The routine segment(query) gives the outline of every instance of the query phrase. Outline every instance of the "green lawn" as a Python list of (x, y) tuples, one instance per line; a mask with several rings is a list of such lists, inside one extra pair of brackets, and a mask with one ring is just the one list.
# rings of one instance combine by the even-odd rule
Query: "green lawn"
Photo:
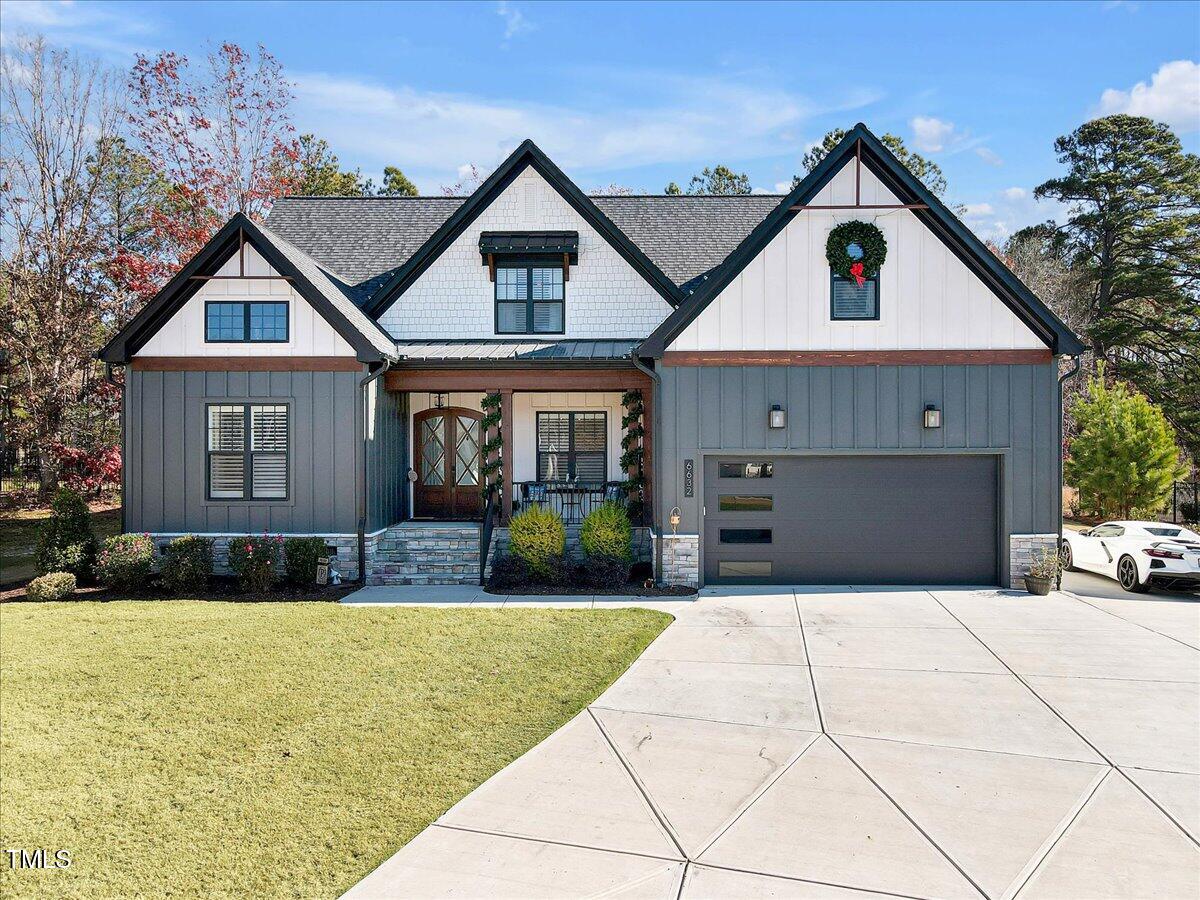
[(347, 608), (332, 603), (162, 602), (0, 604), (0, 847), (69, 849), (73, 865), (63, 870), (11, 870), (7, 854), (0, 856), (0, 896), (156, 896), (331, 897), (363, 877), (468, 791), (572, 717), (630, 664), (671, 619), (648, 610), (591, 611)]
[[(0, 584), (8, 584), (29, 579), (35, 575), (34, 556), (40, 530), (48, 517), (48, 509), (7, 511), (0, 515)], [(98, 541), (120, 532), (120, 508), (97, 510), (92, 513), (92, 526)]]

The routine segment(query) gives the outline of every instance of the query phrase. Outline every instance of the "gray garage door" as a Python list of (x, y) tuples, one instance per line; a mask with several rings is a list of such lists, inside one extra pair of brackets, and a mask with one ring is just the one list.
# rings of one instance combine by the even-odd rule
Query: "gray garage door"
[(705, 459), (704, 567), (706, 583), (886, 584), (890, 583), (991, 584), (997, 583), (997, 466), (993, 456), (872, 456), (782, 457), (765, 454)]

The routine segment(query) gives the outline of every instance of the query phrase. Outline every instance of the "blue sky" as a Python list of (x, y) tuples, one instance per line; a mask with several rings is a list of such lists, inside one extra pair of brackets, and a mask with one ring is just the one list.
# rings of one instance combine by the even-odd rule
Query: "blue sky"
[(524, 137), (533, 137), (584, 189), (615, 183), (654, 193), (718, 161), (749, 173), (756, 190), (775, 191), (790, 181), (805, 150), (829, 129), (865, 121), (877, 134), (892, 130), (945, 168), (952, 202), (966, 205), (969, 225), (993, 239), (1061, 211), (1031, 199), (1032, 187), (1058, 172), (1052, 141), (1095, 114), (1128, 110), (1169, 122), (1192, 152), (1200, 148), (1200, 9), (1196, 2), (705, 4), (510, 3), (238, 3), (2, 2), (3, 32), (33, 31), (126, 68), (136, 53), (169, 48), (195, 56), (221, 40), (263, 44), (280, 59), (295, 85), (295, 123), (326, 138), (345, 164), (376, 175), (386, 163), (399, 165), (426, 192), (453, 181), (461, 165), (493, 166)]

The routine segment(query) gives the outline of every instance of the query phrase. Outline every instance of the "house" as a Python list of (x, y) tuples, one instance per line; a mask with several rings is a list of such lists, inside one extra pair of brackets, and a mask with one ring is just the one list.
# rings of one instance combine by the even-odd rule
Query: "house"
[[(238, 215), (102, 350), (103, 360), (125, 366), (125, 527), (164, 539), (177, 534), (299, 533), (325, 535), (345, 568), (376, 582), (474, 581), (514, 511), (529, 503), (552, 504), (573, 525), (595, 502), (626, 498), (644, 530), (643, 551), (666, 581), (694, 583), (1011, 583), (1035, 548), (1056, 546), (1061, 517), (1059, 359), (1082, 352), (1079, 340), (860, 124), (787, 196), (586, 196), (532, 142), (526, 141), (469, 197), (285, 197), (262, 225)], [(881, 267), (832, 272), (830, 260), (879, 260)], [(859, 223), (844, 248), (829, 233), (847, 221)]]

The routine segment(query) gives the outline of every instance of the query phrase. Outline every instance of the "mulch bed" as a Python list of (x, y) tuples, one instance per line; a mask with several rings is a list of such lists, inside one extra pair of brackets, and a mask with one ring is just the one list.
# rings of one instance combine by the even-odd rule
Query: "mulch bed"
[[(177, 599), (235, 602), (293, 602), (297, 601), (336, 602), (362, 586), (355, 582), (323, 586), (299, 586), (281, 582), (267, 595), (243, 592), (234, 578), (216, 576), (212, 578), (206, 588), (178, 594), (169, 593), (152, 584), (141, 590), (113, 590), (98, 586), (82, 586), (68, 600), (82, 600), (102, 602), (120, 600), (156, 600), (167, 601)], [(0, 591), (0, 602), (26, 602), (26, 585), (19, 585)]]

